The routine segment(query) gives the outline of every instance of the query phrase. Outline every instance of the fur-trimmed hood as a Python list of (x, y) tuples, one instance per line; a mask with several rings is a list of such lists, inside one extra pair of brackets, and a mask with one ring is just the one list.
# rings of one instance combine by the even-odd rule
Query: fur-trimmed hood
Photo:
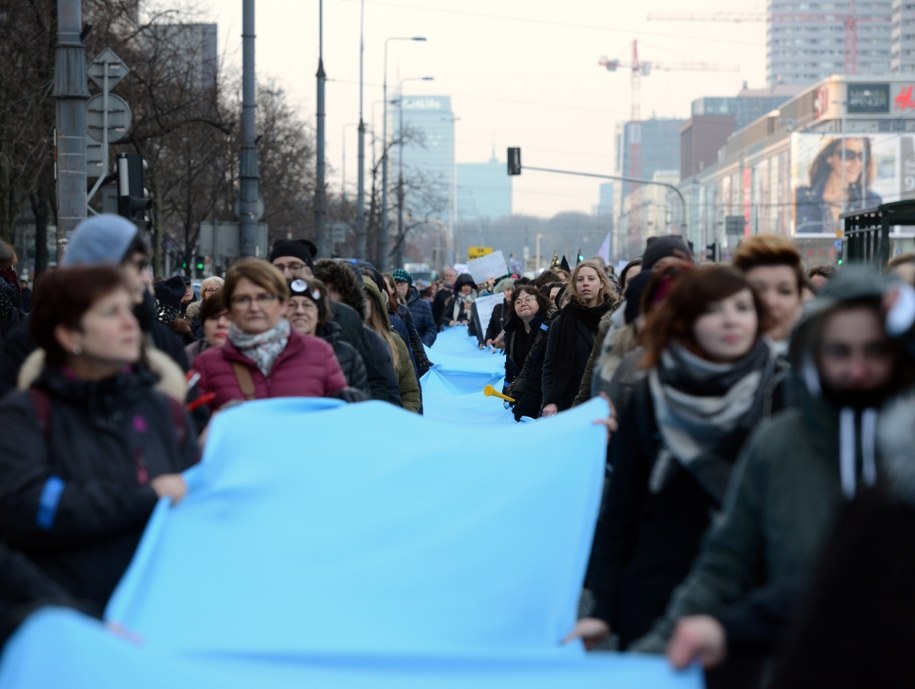
[[(180, 367), (166, 354), (154, 347), (150, 346), (145, 348), (144, 355), (145, 363), (159, 380), (154, 389), (173, 398), (183, 404), (186, 397), (186, 389), (185, 378)], [(17, 388), (26, 391), (39, 376), (45, 367), (45, 353), (43, 349), (37, 349), (30, 354), (21, 366), (17, 381)]]

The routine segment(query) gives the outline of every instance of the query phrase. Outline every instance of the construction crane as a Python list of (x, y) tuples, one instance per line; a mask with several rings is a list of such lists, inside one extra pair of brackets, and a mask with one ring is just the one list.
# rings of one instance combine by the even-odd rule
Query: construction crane
[(710, 12), (653, 12), (647, 14), (647, 19), (653, 21), (665, 21), (678, 22), (687, 21), (710, 22), (722, 21), (735, 23), (768, 22), (774, 24), (808, 23), (827, 24), (842, 21), (845, 30), (844, 43), (845, 47), (844, 60), (845, 73), (851, 75), (857, 74), (857, 22), (886, 21), (890, 18), (887, 14), (857, 13), (856, 0), (847, 0), (845, 11), (824, 12), (820, 13), (790, 10)]
[[(641, 118), (640, 110), (641, 92), (641, 77), (650, 75), (652, 70), (669, 71), (738, 71), (739, 67), (735, 65), (719, 65), (702, 62), (671, 63), (639, 60), (637, 40), (632, 40), (631, 62), (626, 62), (616, 59), (612, 60), (603, 55), (597, 64), (612, 72), (623, 69), (629, 69), (631, 75), (630, 130), (628, 141), (624, 142), (628, 149), (629, 167), (627, 177), (642, 178)], [(636, 202), (630, 215), (631, 226), (639, 224), (639, 217), (638, 203)]]

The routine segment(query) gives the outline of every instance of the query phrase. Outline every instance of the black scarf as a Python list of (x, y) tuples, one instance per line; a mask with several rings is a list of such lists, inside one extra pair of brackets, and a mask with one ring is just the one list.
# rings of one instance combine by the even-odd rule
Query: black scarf
[(596, 335), (601, 317), (611, 309), (613, 302), (608, 300), (594, 307), (588, 307), (572, 300), (563, 309), (553, 327), (557, 327), (556, 351), (553, 382), (551, 397), (562, 411), (565, 398), (573, 399), (581, 382), (579, 377), (588, 362), (579, 357), (576, 342), (578, 338), (578, 323), (582, 323), (592, 335)]

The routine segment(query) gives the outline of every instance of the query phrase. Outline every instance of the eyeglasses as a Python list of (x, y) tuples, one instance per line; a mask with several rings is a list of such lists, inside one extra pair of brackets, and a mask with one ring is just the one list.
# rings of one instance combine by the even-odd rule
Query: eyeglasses
[(302, 271), (308, 267), (306, 264), (299, 262), (284, 263), (280, 262), (274, 262), (273, 265), (281, 271), (288, 271), (292, 273), (298, 273)]
[(203, 290), (203, 293), (208, 294), (216, 293), (220, 291), (219, 288), (212, 287), (208, 287)]
[(517, 304), (532, 304), (537, 302), (536, 298), (531, 296), (531, 297), (522, 298), (520, 297), (514, 301)]
[(845, 148), (847, 149), (841, 149), (835, 153), (837, 156), (846, 160), (859, 160), (863, 161), (864, 157), (864, 151), (859, 151)]
[(277, 295), (268, 293), (260, 293), (253, 297), (249, 295), (237, 295), (232, 297), (230, 301), (230, 305), (246, 308), (250, 308), (252, 303), (256, 303), (258, 307), (265, 308), (279, 298)]
[(317, 305), (311, 300), (307, 298), (296, 298), (294, 297), (289, 299), (288, 303), (288, 307), (291, 312), (302, 311), (310, 311), (312, 310), (317, 311), (318, 309)]

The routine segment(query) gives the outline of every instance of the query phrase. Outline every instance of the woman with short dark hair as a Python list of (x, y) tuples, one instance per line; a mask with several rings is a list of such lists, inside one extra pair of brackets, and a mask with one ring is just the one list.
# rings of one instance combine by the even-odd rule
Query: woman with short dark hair
[(542, 394), (541, 381), (541, 371), (549, 325), (556, 312), (547, 297), (532, 284), (526, 284), (515, 288), (511, 296), (511, 314), (505, 329), (506, 354), (505, 369), (505, 383), (508, 395), (515, 399), (513, 411), (516, 420), (526, 417), (539, 418)]
[(687, 575), (714, 513), (719, 510), (739, 451), (751, 431), (770, 413), (773, 388), (780, 379), (774, 356), (762, 338), (767, 317), (765, 308), (742, 273), (724, 265), (711, 265), (682, 272), (648, 317), (643, 334), (645, 371), (619, 415), (619, 428), (610, 441), (609, 462), (613, 470), (596, 535), (589, 580), (596, 602), (593, 616), (579, 621), (574, 634), (590, 642), (607, 635), (611, 629), (618, 635), (622, 649), (648, 631), (655, 619), (662, 615), (673, 590)]
[(74, 267), (52, 270), (38, 281), (30, 326), (34, 339), (45, 355), (32, 357), (23, 369), (19, 390), (6, 396), (0, 406), (0, 534), (6, 543), (22, 552), (88, 608), (100, 613), (131, 559), (151, 511), (160, 497), (180, 500), (187, 490), (180, 473), (196, 461), (198, 452), (195, 435), (181, 403), (155, 389), (159, 379), (143, 362), (142, 334), (134, 314), (132, 293), (117, 267)]

